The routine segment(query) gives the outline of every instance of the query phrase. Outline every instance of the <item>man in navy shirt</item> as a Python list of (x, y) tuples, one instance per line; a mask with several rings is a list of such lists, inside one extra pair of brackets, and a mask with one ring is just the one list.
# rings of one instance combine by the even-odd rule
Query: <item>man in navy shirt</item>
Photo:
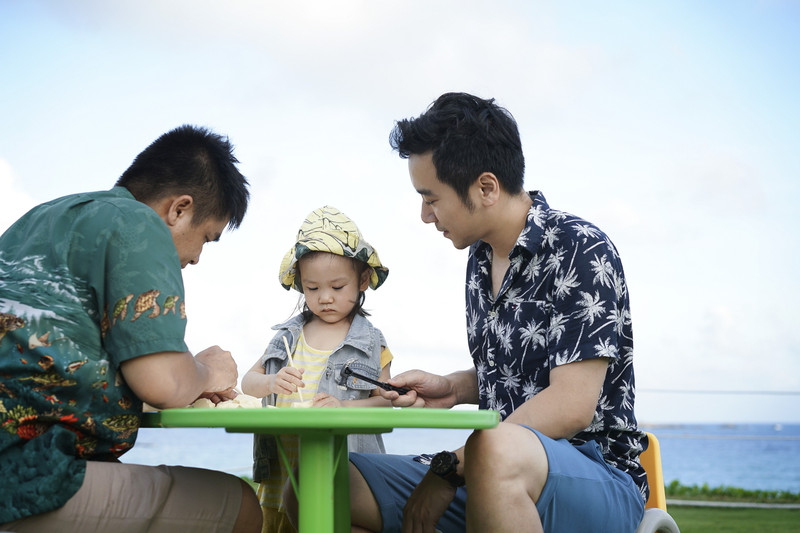
[(645, 474), (637, 459), (647, 442), (634, 417), (633, 343), (627, 286), (617, 250), (607, 236), (590, 222), (550, 208), (541, 192), (525, 192), (523, 185), (524, 161), (517, 125), (509, 113), (494, 103), (461, 92), (441, 95), (421, 117), (397, 122), (390, 143), (408, 163), (412, 184), (422, 198), (422, 221), (433, 224), (457, 249), (469, 248), (466, 288), (467, 335), (474, 368), (441, 376), (413, 369), (390, 380), (395, 385), (413, 389), (408, 394), (384, 393), (398, 406), (448, 408), (464, 402), (499, 411), (502, 421), (496, 429), (475, 431), (462, 449), (438, 453), (431, 459), (352, 453), (352, 519), (355, 530), (401, 531), (586, 531), (633, 532), (642, 518), (648, 492)]

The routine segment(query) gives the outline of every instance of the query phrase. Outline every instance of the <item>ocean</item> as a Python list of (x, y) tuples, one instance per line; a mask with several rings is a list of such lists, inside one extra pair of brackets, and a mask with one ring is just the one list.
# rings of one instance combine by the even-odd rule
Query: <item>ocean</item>
[[(645, 430), (656, 435), (660, 442), (665, 483), (676, 480), (685, 485), (731, 486), (752, 490), (779, 490), (800, 493), (800, 424), (734, 424), (728, 425), (688, 424), (684, 425), (641, 426)], [(153, 465), (172, 464), (209, 468), (240, 475), (250, 475), (252, 452), (252, 435), (232, 433), (216, 428), (181, 428), (159, 429), (145, 428), (140, 430), (135, 447), (121, 458), (123, 462)], [(397, 429), (383, 436), (388, 453), (405, 454), (432, 453), (461, 446), (469, 434), (469, 430)]]

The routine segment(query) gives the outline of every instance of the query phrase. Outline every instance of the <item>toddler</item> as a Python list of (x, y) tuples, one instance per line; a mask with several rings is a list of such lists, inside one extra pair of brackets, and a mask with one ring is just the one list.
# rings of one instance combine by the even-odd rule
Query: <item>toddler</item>
[[(284, 288), (297, 290), (304, 295), (303, 311), (287, 321), (272, 328), (277, 331), (263, 355), (243, 377), (242, 392), (262, 399), (263, 406), (290, 407), (345, 407), (392, 406), (377, 391), (374, 385), (342, 372), (346, 365), (357, 374), (388, 382), (392, 357), (382, 333), (367, 320), (368, 313), (362, 308), (367, 287), (377, 289), (387, 277), (388, 269), (382, 265), (376, 252), (363, 237), (354, 222), (336, 208), (325, 206), (310, 213), (301, 226), (294, 246), (285, 256), (280, 267), (279, 279)], [(259, 483), (258, 494), (264, 516), (264, 532), (294, 532), (287, 519), (281, 497), (289, 472), (278, 456), (275, 436), (255, 434), (253, 479)], [(370, 453), (385, 453), (381, 435), (348, 435), (349, 450)], [(280, 435), (281, 443), (293, 469), (297, 459), (297, 440), (295, 435)]]

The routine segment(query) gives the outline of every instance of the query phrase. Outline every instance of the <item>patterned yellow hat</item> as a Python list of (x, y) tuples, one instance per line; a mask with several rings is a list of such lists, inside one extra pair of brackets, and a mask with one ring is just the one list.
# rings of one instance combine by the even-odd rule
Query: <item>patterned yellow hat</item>
[(334, 207), (325, 206), (311, 212), (305, 219), (297, 235), (296, 245), (284, 256), (280, 266), (279, 279), (283, 287), (288, 290), (292, 288), (302, 292), (302, 286), (296, 269), (297, 261), (306, 254), (313, 251), (327, 252), (359, 260), (367, 264), (371, 269), (369, 286), (376, 290), (385, 280), (390, 270), (382, 265), (376, 251), (363, 237), (355, 223), (343, 213)]

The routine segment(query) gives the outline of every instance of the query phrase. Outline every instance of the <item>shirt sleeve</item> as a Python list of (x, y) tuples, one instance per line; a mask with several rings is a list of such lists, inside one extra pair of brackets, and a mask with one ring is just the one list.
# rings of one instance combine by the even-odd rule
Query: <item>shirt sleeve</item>
[(393, 355), (389, 349), (389, 348), (384, 346), (383, 348), (382, 346), (380, 365), (382, 369), (386, 367), (393, 359)]
[(128, 205), (101, 206), (102, 216), (86, 217), (81, 222), (80, 232), (86, 240), (93, 239), (94, 248), (86, 275), (95, 295), (99, 313), (101, 340), (104, 349), (116, 364), (138, 356), (165, 351), (188, 351), (184, 339), (186, 320), (184, 304), (184, 290), (179, 259), (169, 229), (150, 207), (132, 200)]
[(553, 287), (553, 309), (548, 335), (552, 344), (549, 352), (551, 368), (576, 361), (602, 357), (618, 359), (620, 324), (630, 318), (626, 315), (624, 301), (627, 296), (621, 264), (613, 244), (601, 234), (592, 239), (574, 238), (567, 249)]

